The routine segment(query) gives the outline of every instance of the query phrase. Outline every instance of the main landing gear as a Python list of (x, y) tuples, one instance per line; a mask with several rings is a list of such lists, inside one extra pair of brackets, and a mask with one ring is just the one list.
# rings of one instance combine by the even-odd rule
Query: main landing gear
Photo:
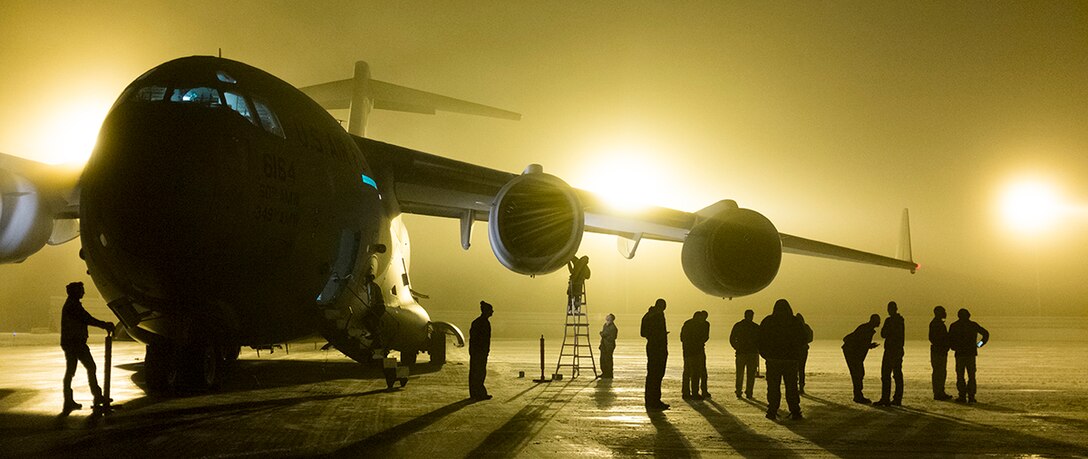
[(219, 345), (207, 340), (197, 340), (183, 344), (165, 341), (148, 344), (146, 348), (144, 371), (148, 392), (155, 394), (170, 394), (178, 392), (201, 392), (218, 388), (223, 380), (226, 369), (239, 355), (240, 347)]

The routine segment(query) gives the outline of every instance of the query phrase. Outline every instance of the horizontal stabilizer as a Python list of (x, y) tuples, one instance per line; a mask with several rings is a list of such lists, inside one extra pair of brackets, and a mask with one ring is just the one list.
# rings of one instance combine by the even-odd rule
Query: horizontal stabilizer
[[(489, 106), (419, 90), (367, 78), (363, 83), (367, 87), (366, 95), (376, 109), (426, 114), (433, 114), (437, 111), (441, 111), (513, 120), (521, 120), (521, 114)], [(326, 109), (350, 109), (357, 78), (353, 78), (299, 88), (304, 93)]]
[(396, 85), (375, 80), (371, 80), (372, 89), (376, 108), (392, 110), (398, 110), (403, 106), (425, 108), (430, 109), (433, 114), (435, 110), (513, 120), (521, 120), (521, 114), (488, 106)]

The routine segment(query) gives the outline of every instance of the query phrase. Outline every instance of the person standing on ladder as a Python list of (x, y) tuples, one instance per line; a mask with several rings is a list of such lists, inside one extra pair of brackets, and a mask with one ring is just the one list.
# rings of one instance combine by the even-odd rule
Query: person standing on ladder
[[(566, 318), (564, 333), (564, 338), (556, 368), (556, 375), (560, 374), (560, 369), (565, 366), (569, 366), (572, 378), (579, 376), (582, 365), (582, 358), (591, 361), (595, 379), (598, 375), (596, 363), (593, 356), (589, 333), (589, 324), (585, 280), (590, 277), (589, 256), (573, 257), (567, 264), (570, 274), (567, 293)], [(563, 363), (564, 357), (569, 357), (571, 362), (567, 365)], [(572, 339), (569, 343), (568, 338)]]
[(568, 288), (568, 314), (580, 314), (583, 301), (583, 297), (585, 282), (592, 275), (588, 265), (589, 261), (589, 256), (583, 256), (574, 258), (567, 263), (568, 270), (570, 274)]

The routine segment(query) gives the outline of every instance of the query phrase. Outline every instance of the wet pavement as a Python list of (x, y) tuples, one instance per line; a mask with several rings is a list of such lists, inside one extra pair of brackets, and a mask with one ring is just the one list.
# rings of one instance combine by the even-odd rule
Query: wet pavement
[[(765, 419), (765, 380), (757, 380), (756, 401), (738, 400), (733, 394), (733, 353), (722, 340), (708, 344), (711, 401), (685, 401), (678, 396), (682, 363), (678, 343), (674, 343), (664, 386), (668, 412), (647, 412), (641, 403), (645, 363), (641, 340), (620, 340), (616, 355), (616, 379), (609, 382), (588, 375), (539, 385), (531, 380), (540, 376), (538, 340), (494, 340), (486, 385), (495, 399), (477, 402), (467, 399), (467, 352), (450, 347), (448, 363), (440, 369), (427, 364), (422, 355), (406, 387), (388, 391), (380, 371), (367, 369), (334, 351), (320, 351), (320, 343), (294, 343), (271, 354), (244, 349), (226, 384), (216, 393), (167, 398), (147, 397), (141, 388), (143, 347), (133, 342), (114, 343), (112, 395), (121, 409), (108, 416), (94, 416), (86, 409), (59, 417), (64, 362), (54, 335), (0, 339), (0, 457), (202, 457), (330, 455), (352, 457), (555, 457), (559, 456), (780, 457), (1088, 456), (1088, 343), (990, 343), (979, 356), (979, 403), (972, 406), (931, 400), (927, 342), (908, 342), (905, 362), (906, 390), (903, 407), (877, 408), (852, 403), (848, 374), (836, 341), (815, 341), (809, 359), (803, 421)], [(866, 395), (879, 398), (879, 347), (867, 360)], [(74, 380), (77, 400), (89, 406), (90, 397), (82, 367)], [(555, 370), (557, 345), (550, 344), (546, 364), (548, 376)], [(103, 345), (91, 345), (101, 371)]]

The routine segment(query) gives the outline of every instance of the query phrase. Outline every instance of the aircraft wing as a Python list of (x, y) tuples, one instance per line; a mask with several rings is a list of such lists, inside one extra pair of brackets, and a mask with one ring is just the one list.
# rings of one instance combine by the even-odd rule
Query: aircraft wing
[(79, 235), (79, 202), (78, 183), (81, 169), (65, 166), (55, 166), (0, 153), (0, 227), (0, 263), (20, 262), (46, 245), (57, 245), (71, 240)]
[[(500, 171), (359, 137), (354, 138), (379, 176), (390, 182), (381, 186), (394, 196), (402, 212), (459, 219), (462, 223), (461, 242), (466, 250), (470, 245), (472, 222), (489, 221), (489, 238), (500, 262), (516, 272), (535, 274), (554, 271), (566, 263), (577, 249), (583, 231), (616, 235), (618, 249), (627, 259), (634, 256), (640, 240), (647, 239), (684, 243), (683, 265), (691, 280), (707, 293), (729, 297), (752, 293), (766, 286), (776, 273), (781, 253), (789, 253), (870, 264), (914, 271), (918, 267), (909, 256), (909, 226), (904, 213), (905, 250), (898, 258), (875, 254), (778, 232), (766, 218), (752, 210), (739, 208), (734, 201), (721, 201), (695, 213), (660, 207), (649, 207), (638, 210), (616, 209), (594, 193), (570, 187), (556, 177), (529, 168), (522, 174)], [(711, 280), (697, 281), (695, 277), (739, 276), (741, 282), (723, 286)], [(524, 267), (518, 257), (544, 260)], [(568, 208), (577, 208), (581, 218), (569, 218)], [(561, 250), (570, 247), (570, 254)]]

